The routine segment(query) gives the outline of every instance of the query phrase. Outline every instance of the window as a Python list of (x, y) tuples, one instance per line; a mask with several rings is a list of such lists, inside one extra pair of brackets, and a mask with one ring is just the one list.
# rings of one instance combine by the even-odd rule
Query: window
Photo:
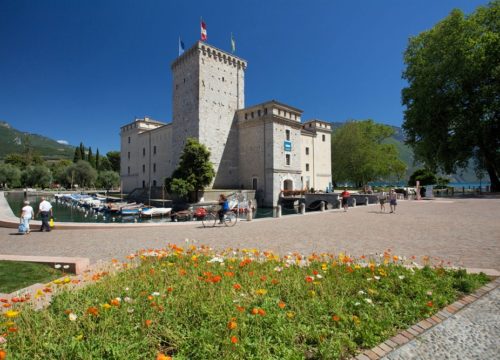
[(129, 145), (131, 143), (131, 139), (129, 135), (128, 140)]
[(155, 180), (153, 180), (153, 186), (156, 187), (157, 185), (157, 181)]
[(154, 163), (153, 166), (153, 172), (156, 172), (156, 163)]
[(144, 165), (143, 163), (142, 168), (143, 173), (145, 173), (145, 163)]
[(305, 154), (308, 155), (309, 155), (309, 147), (306, 147), (305, 150)]
[(127, 170), (127, 174), (130, 175), (130, 167), (128, 167)]
[(252, 188), (253, 190), (257, 190), (258, 183), (258, 179), (254, 177), (253, 179), (252, 177)]
[(290, 154), (286, 154), (286, 165), (289, 166), (291, 165), (291, 159)]
[(309, 165), (310, 164), (306, 163), (306, 171), (309, 171)]
[(266, 107), (264, 110), (264, 114), (267, 114), (267, 110), (268, 111)]
[(130, 152), (128, 152), (128, 156), (127, 154), (129, 161), (130, 159)]
[(326, 137), (323, 133), (322, 137), (322, 141), (325, 142), (326, 138)]
[(245, 120), (247, 120), (248, 116), (247, 112), (246, 114), (245, 112)]
[(290, 141), (290, 134), (291, 134), (290, 130), (286, 129), (288, 130), (285, 130), (286, 140), (289, 141)]
[(258, 115), (260, 118), (261, 114), (261, 110), (258, 110)]
[(157, 149), (155, 145), (153, 148), (153, 154), (156, 154), (157, 153)]
[(147, 149), (143, 148), (143, 158), (146, 154), (146, 150)]
[(147, 187), (145, 186), (145, 182), (143, 179), (142, 184), (142, 188), (143, 188)]

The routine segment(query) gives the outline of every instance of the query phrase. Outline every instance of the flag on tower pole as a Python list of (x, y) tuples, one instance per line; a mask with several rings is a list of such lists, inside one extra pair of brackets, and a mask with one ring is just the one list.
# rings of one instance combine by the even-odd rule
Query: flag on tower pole
[(207, 39), (207, 31), (205, 22), (201, 19), (200, 21), (201, 39), (202, 41), (206, 41)]
[(185, 49), (184, 43), (183, 42), (179, 36), (178, 50), (179, 56), (180, 56), (184, 53)]
[(232, 52), (233, 54), (236, 50), (236, 46), (234, 37), (232, 32), (231, 34), (231, 46)]

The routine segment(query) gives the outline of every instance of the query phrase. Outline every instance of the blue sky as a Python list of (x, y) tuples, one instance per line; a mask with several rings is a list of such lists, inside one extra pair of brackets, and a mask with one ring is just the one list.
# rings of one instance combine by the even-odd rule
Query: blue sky
[(237, 50), (235, 54), (249, 61), (246, 76), (246, 106), (274, 99), (304, 110), (304, 119), (315, 118), (331, 121), (371, 118), (378, 122), (400, 126), (403, 120), (400, 93), (405, 84), (401, 77), (404, 66), (402, 56), (410, 37), (430, 28), (456, 7), (469, 14), (479, 5), (487, 4), (487, 0), (298, 0), (238, 1), (86, 0), (0, 0), (0, 119), (21, 130), (40, 134), (75, 145), (81, 141), (102, 153), (119, 149), (119, 127), (138, 117), (149, 116), (159, 121), (171, 122), (172, 86), (170, 64), (177, 57), (179, 35), (189, 49), (200, 37), (199, 21), (201, 15), (207, 24), (209, 44), (230, 52), (230, 32), (234, 34)]

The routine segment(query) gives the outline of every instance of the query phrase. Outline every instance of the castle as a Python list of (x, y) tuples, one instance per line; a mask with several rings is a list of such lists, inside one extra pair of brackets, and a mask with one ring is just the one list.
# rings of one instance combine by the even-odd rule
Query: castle
[(170, 64), (173, 75), (173, 118), (171, 123), (164, 123), (146, 117), (135, 120), (121, 127), (121, 176), (123, 192), (129, 192), (138, 187), (146, 188), (162, 186), (165, 178), (170, 176), (177, 166), (187, 137), (195, 137), (211, 151), (211, 158), (216, 175), (212, 185), (213, 189), (254, 189), (259, 206), (275, 206), (282, 190), (324, 189), (331, 188), (331, 123), (319, 120), (301, 121), (302, 110), (273, 100), (245, 108), (244, 75), (248, 63), (244, 60), (200, 41)]

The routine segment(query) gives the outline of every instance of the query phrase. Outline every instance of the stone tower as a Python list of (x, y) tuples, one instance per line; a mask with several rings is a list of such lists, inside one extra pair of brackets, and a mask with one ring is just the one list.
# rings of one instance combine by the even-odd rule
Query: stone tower
[(212, 186), (216, 188), (239, 187), (238, 170), (238, 136), (235, 112), (239, 109), (244, 108), (244, 73), (247, 65), (246, 61), (202, 42), (198, 42), (172, 63), (171, 67), (173, 75), (173, 109), (172, 132), (172, 171), (177, 166), (187, 137), (194, 137), (207, 146), (211, 153), (211, 160), (217, 175)]

